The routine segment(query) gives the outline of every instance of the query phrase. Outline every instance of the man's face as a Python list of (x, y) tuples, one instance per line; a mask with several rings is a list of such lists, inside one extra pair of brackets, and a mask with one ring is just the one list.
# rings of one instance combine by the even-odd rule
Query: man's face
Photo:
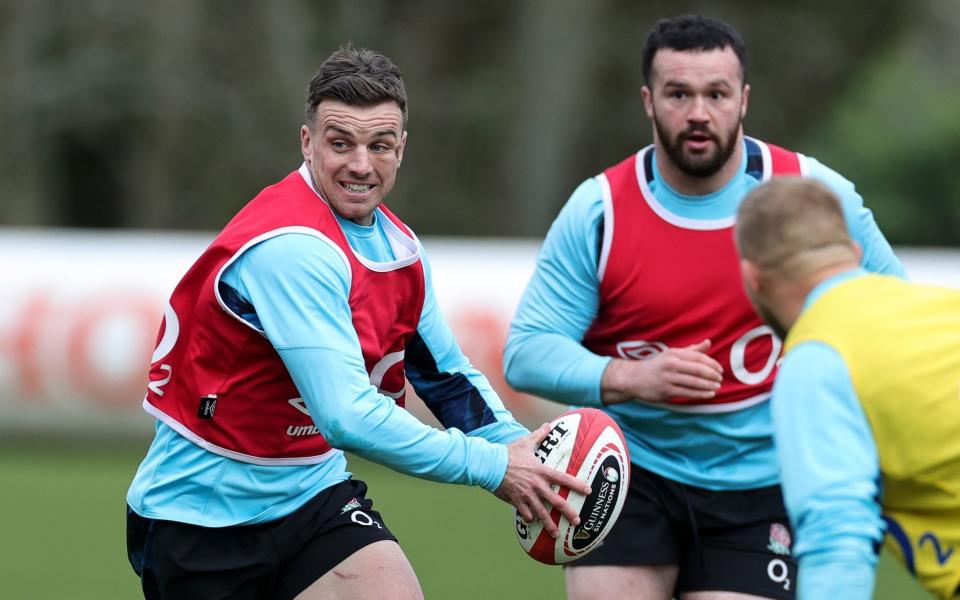
[(743, 86), (740, 61), (731, 47), (706, 51), (678, 51), (660, 48), (655, 54), (652, 63), (651, 87), (643, 87), (645, 109), (655, 128), (655, 139), (663, 148), (668, 158), (684, 173), (692, 177), (709, 177), (721, 169), (731, 157), (739, 140), (742, 122), (746, 114), (750, 86)]
[(341, 217), (366, 225), (371, 224), (373, 212), (382, 202), (393, 186), (402, 157), (406, 139), (401, 109), (396, 102), (388, 101), (371, 107), (359, 107), (332, 100), (322, 100), (318, 106), (312, 124), (301, 127), (302, 153), (320, 194)]
[(779, 339), (785, 340), (789, 331), (779, 320), (762, 300), (754, 296), (751, 296), (751, 303), (763, 322), (772, 329)]
[(745, 260), (741, 260), (741, 272), (743, 287), (751, 304), (763, 322), (770, 327), (781, 340), (785, 340), (789, 330), (775, 315), (763, 298), (760, 289), (760, 269), (752, 262)]

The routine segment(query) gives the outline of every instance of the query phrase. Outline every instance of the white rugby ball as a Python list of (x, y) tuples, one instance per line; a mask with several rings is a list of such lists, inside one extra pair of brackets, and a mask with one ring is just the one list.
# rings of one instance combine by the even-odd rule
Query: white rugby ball
[(599, 409), (585, 408), (566, 412), (551, 422), (551, 432), (534, 452), (545, 465), (572, 475), (591, 486), (589, 497), (561, 486), (557, 492), (578, 511), (581, 523), (575, 527), (555, 509), (551, 509), (550, 517), (560, 530), (560, 536), (554, 539), (546, 532), (540, 519), (527, 524), (515, 510), (515, 528), (519, 542), (528, 555), (545, 564), (562, 564), (575, 560), (598, 547), (617, 519), (625, 502), (630, 476), (630, 461), (622, 431), (613, 419)]

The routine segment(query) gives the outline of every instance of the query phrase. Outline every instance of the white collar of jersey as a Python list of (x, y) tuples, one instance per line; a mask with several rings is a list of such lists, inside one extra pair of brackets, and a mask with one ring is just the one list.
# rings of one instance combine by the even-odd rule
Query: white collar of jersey
[[(645, 169), (647, 152), (654, 152), (654, 146), (650, 145), (638, 152), (635, 165), (637, 179), (642, 195), (649, 206), (659, 217), (668, 222), (679, 227), (696, 230), (714, 230), (732, 227), (735, 223), (736, 215), (724, 218), (708, 220), (694, 219), (681, 216), (671, 211), (657, 200), (649, 187)], [(744, 135), (743, 145), (748, 139), (759, 147), (762, 158), (762, 182), (769, 180), (772, 174), (772, 161), (769, 148), (764, 141)]]
[[(376, 211), (384, 233), (397, 260), (386, 262), (375, 262), (364, 257), (351, 246), (351, 250), (359, 262), (372, 271), (381, 272), (392, 271), (413, 264), (420, 259), (420, 247), (417, 239), (412, 233), (408, 235), (391, 219), (386, 216), (378, 207)], [(321, 201), (331, 208), (315, 186), (310, 171), (304, 161), (298, 171), (305, 182)]]
[(715, 230), (733, 227), (735, 223), (735, 215), (719, 219), (704, 220), (687, 218), (676, 214), (659, 202), (649, 187), (645, 167), (646, 154), (655, 150), (652, 144), (637, 153), (635, 164), (636, 177), (642, 196), (648, 205), (661, 219), (678, 227), (694, 230)]

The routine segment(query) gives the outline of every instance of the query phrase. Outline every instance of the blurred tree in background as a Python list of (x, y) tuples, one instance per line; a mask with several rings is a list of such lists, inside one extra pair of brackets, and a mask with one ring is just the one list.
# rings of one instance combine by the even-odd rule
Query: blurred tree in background
[(843, 165), (846, 174), (854, 180), (892, 243), (933, 244), (960, 246), (960, 83), (960, 4), (953, 0), (936, 0), (930, 3), (897, 45), (882, 52), (867, 68), (855, 75), (830, 117), (804, 137), (805, 144), (828, 164)]
[(576, 184), (650, 141), (650, 126), (642, 112), (640, 54), (644, 35), (658, 17), (697, 11), (731, 21), (748, 41), (752, 90), (747, 132), (815, 156), (856, 181), (885, 231), (898, 243), (960, 245), (960, 171), (952, 167), (960, 149), (960, 122), (954, 113), (960, 99), (960, 80), (954, 65), (960, 53), (960, 5), (951, 0), (903, 3), (892, 0), (780, 2), (714, 1), (543, 0), (470, 2), (361, 0), (318, 3), (307, 0), (125, 2), (118, 0), (52, 1), (0, 0), (0, 195), (0, 223), (11, 225), (215, 229), (259, 190), (283, 176), (300, 163), (298, 135), (307, 84), (319, 62), (346, 41), (381, 51), (401, 66), (410, 94), (410, 141), (398, 185), (389, 201), (421, 234), (541, 236)]

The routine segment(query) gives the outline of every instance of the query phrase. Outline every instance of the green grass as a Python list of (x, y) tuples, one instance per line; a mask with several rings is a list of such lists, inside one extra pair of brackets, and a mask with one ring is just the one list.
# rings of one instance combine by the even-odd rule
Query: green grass
[[(7, 599), (68, 598), (73, 600), (139, 597), (139, 584), (125, 557), (124, 500), (126, 489), (147, 444), (141, 448), (70, 448), (0, 447), (0, 517), (3, 530), (0, 545), (0, 597)], [(561, 569), (538, 564), (523, 554), (513, 534), (511, 508), (479, 489), (428, 483), (404, 476), (353, 458), (350, 463), (356, 474), (370, 485), (370, 495), (414, 565), (428, 599), (469, 599), (564, 598)], [(885, 558), (881, 564), (875, 598), (886, 600), (903, 600), (928, 598), (904, 572)]]

